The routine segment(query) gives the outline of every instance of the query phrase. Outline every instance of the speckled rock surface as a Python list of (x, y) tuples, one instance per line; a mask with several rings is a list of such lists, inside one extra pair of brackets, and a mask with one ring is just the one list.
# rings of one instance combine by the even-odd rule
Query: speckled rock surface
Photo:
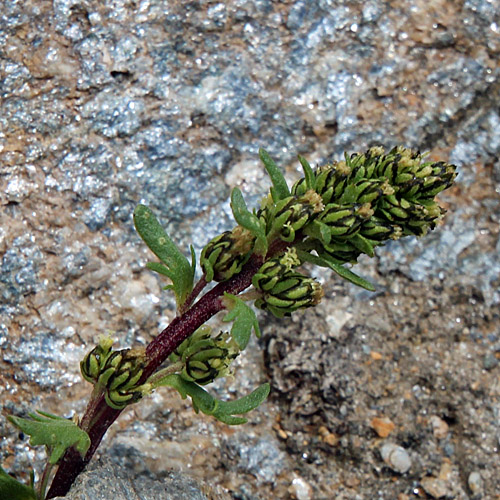
[[(199, 484), (188, 475), (171, 472), (167, 474), (162, 478), (152, 478), (147, 475), (131, 476), (130, 470), (109, 459), (99, 459), (93, 461), (85, 471), (77, 479), (70, 492), (64, 498), (71, 500), (152, 500), (229, 500), (230, 497), (223, 493), (219, 494), (211, 488)], [(56, 500), (62, 500), (63, 497), (56, 497)]]
[[(220, 393), (242, 394), (269, 377), (272, 395), (244, 427), (230, 428), (192, 412), (188, 404), (166, 389), (127, 411), (110, 430), (100, 450), (132, 470), (161, 475), (172, 469), (225, 488), (233, 498), (243, 500), (276, 498), (321, 499), (494, 498), (500, 489), (498, 453), (500, 442), (500, 279), (500, 114), (500, 6), (489, 0), (327, 1), (237, 0), (233, 2), (142, 0), (0, 0), (0, 378), (2, 415), (38, 408), (64, 415), (83, 412), (90, 387), (79, 376), (78, 362), (101, 333), (112, 332), (122, 346), (143, 345), (174, 317), (174, 301), (144, 266), (150, 255), (133, 230), (131, 212), (139, 201), (151, 205), (183, 250), (192, 242), (198, 252), (209, 238), (232, 225), (227, 198), (231, 187), (239, 184), (251, 204), (264, 194), (269, 183), (257, 159), (258, 147), (265, 147), (293, 180), (299, 175), (298, 152), (315, 164), (380, 143), (388, 147), (400, 144), (431, 151), (431, 158), (450, 160), (460, 167), (456, 186), (440, 198), (449, 210), (444, 224), (424, 239), (395, 242), (359, 264), (357, 271), (377, 283), (377, 293), (364, 292), (318, 271), (327, 294), (319, 307), (284, 322), (262, 315), (263, 339), (240, 361), (236, 380), (216, 387)], [(0, 460), (4, 468), (26, 479), (29, 463), (42, 467), (43, 451), (32, 451), (2, 416), (0, 420)], [(405, 465), (380, 451), (387, 442), (401, 448)]]

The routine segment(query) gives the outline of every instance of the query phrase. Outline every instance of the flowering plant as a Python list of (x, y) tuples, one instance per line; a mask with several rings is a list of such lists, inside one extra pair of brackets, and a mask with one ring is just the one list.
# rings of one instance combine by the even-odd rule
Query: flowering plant
[[(46, 445), (49, 459), (37, 487), (23, 485), (0, 469), (0, 497), (15, 500), (44, 499), (66, 494), (75, 479), (92, 457), (108, 428), (127, 406), (138, 402), (160, 387), (169, 386), (177, 390), (183, 398), (190, 397), (195, 411), (200, 411), (228, 424), (241, 424), (247, 421), (243, 416), (265, 400), (269, 392), (269, 384), (265, 383), (246, 396), (233, 401), (217, 400), (204, 387), (216, 379), (232, 374), (232, 362), (247, 347), (251, 334), (260, 335), (256, 313), (249, 303), (280, 318), (318, 304), (324, 295), (320, 282), (300, 271), (302, 264), (309, 263), (332, 270), (342, 278), (372, 291), (373, 285), (353, 272), (350, 267), (363, 254), (373, 257), (376, 247), (406, 236), (423, 236), (435, 227), (446, 211), (433, 198), (452, 185), (456, 175), (454, 166), (444, 162), (429, 162), (418, 152), (398, 146), (387, 152), (381, 147), (372, 147), (362, 154), (345, 155), (345, 159), (313, 169), (303, 157), (298, 157), (305, 175), (290, 188), (282, 174), (265, 150), (260, 150), (260, 157), (272, 181), (270, 192), (257, 210), (249, 211), (239, 188), (234, 188), (231, 195), (231, 208), (237, 225), (209, 241), (200, 254), (201, 278), (195, 285), (195, 252), (191, 246), (189, 259), (179, 250), (148, 207), (139, 204), (134, 212), (134, 222), (140, 236), (160, 261), (147, 264), (149, 269), (169, 278), (177, 303), (177, 316), (147, 347), (115, 350), (110, 337), (103, 337), (80, 363), (82, 376), (94, 386), (85, 414), (79, 419), (69, 420), (43, 412), (31, 413), (27, 419), (12, 415), (9, 420), (31, 438), (31, 445)], [(215, 332), (205, 323), (221, 310), (225, 312), (222, 322), (231, 323), (230, 331)], [(211, 285), (211, 289), (198, 299), (203, 290)], [(52, 478), (52, 468), (58, 468)]]

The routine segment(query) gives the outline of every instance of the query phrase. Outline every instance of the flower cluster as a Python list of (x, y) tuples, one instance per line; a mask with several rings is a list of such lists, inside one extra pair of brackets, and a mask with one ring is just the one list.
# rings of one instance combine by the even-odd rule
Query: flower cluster
[[(391, 239), (397, 239), (406, 235), (422, 236), (434, 228), (445, 212), (434, 200), (434, 196), (451, 185), (456, 175), (455, 166), (442, 162), (423, 162), (421, 153), (402, 147), (397, 147), (385, 154), (383, 147), (374, 147), (362, 154), (354, 154), (342, 161), (321, 167), (314, 171), (313, 188), (322, 198), (325, 208), (309, 229), (309, 236), (315, 237), (314, 248), (319, 255), (325, 254), (341, 262), (356, 262), (358, 257), (364, 253), (373, 256), (373, 249)], [(307, 188), (304, 177), (294, 184), (291, 191), (294, 196), (303, 195)], [(309, 241), (309, 248), (314, 243)]]
[(143, 386), (139, 384), (145, 365), (144, 349), (126, 349), (115, 351), (111, 348), (113, 341), (108, 337), (102, 337), (98, 345), (84, 357), (80, 364), (82, 376), (88, 381), (104, 390), (107, 404), (113, 408), (120, 409), (139, 400), (144, 394)]
[[(451, 185), (456, 175), (454, 166), (444, 162), (425, 162), (419, 152), (402, 147), (396, 147), (386, 153), (382, 147), (372, 147), (363, 154), (346, 155), (345, 160), (312, 169), (304, 158), (300, 158), (305, 175), (280, 197), (274, 191), (262, 201), (261, 208), (254, 214), (267, 239), (268, 249), (276, 239), (284, 242), (282, 253), (287, 246), (297, 248), (293, 265), (289, 266), (290, 254), (283, 261), (283, 255), (268, 255), (262, 267), (253, 279), (253, 285), (261, 294), (255, 305), (280, 317), (296, 310), (317, 304), (322, 296), (320, 284), (292, 269), (307, 261), (330, 267), (356, 262), (361, 254), (374, 255), (374, 248), (387, 242), (408, 235), (422, 236), (434, 228), (445, 212), (434, 200), (434, 196)], [(240, 226), (216, 237), (203, 249), (201, 263), (207, 280), (225, 281), (238, 273), (253, 252), (257, 234)]]
[(323, 295), (323, 291), (319, 282), (293, 270), (293, 267), (301, 264), (294, 248), (290, 248), (284, 255), (270, 259), (264, 264), (254, 276), (252, 280), (254, 287), (262, 293), (261, 297), (254, 302), (257, 308), (268, 310), (278, 317), (289, 315), (296, 310), (313, 306), (319, 303)]
[(204, 248), (200, 257), (200, 262), (207, 281), (223, 281), (228, 279), (235, 274), (239, 272), (250, 256), (254, 244), (255, 238), (251, 232), (237, 225), (232, 231), (227, 231), (217, 236), (208, 243)]
[(240, 350), (237, 344), (231, 335), (226, 332), (220, 332), (216, 337), (212, 336), (212, 329), (206, 325), (201, 327), (182, 343), (178, 347), (169, 357), (170, 361), (175, 362), (181, 362), (183, 365), (180, 375), (184, 380), (202, 385), (212, 382), (217, 378), (223, 377), (231, 374), (230, 369), (230, 364), (238, 355)]

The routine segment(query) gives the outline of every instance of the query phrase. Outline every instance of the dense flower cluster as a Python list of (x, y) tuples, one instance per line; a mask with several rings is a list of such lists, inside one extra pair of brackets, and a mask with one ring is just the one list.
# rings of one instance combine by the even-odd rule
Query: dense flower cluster
[(126, 349), (115, 351), (111, 350), (112, 340), (107, 337), (103, 337), (97, 346), (85, 356), (80, 365), (82, 375), (88, 381), (102, 388), (108, 405), (114, 408), (119, 409), (139, 400), (144, 395), (139, 382), (142, 376), (145, 364), (144, 349)]
[(180, 345), (170, 356), (170, 362), (183, 362), (183, 367), (180, 373), (183, 379), (202, 385), (212, 382), (217, 378), (230, 375), (230, 364), (239, 354), (239, 347), (229, 333), (225, 332), (221, 332), (216, 336), (212, 336), (212, 329), (206, 325), (201, 327)]
[[(269, 245), (278, 238), (301, 251), (293, 267), (297, 267), (311, 255), (338, 264), (355, 263), (361, 254), (374, 255), (374, 248), (387, 242), (408, 235), (422, 236), (434, 228), (445, 212), (433, 199), (437, 194), (451, 185), (456, 175), (454, 166), (444, 162), (425, 162), (419, 152), (402, 147), (396, 147), (386, 153), (382, 147), (372, 147), (363, 154), (346, 155), (345, 160), (326, 165), (313, 170), (309, 166), (305, 176), (294, 184), (288, 196), (278, 200), (272, 195), (267, 196), (255, 214), (264, 230)], [(283, 264), (280, 256), (275, 256), (263, 264), (253, 281), (254, 286), (262, 295), (256, 302), (257, 307), (268, 310), (278, 316), (288, 315), (295, 310), (317, 304), (322, 294), (318, 283)], [(216, 236), (204, 249), (201, 256), (201, 264), (207, 280), (225, 281), (239, 272), (252, 253), (255, 239), (250, 232), (238, 226), (235, 230)]]

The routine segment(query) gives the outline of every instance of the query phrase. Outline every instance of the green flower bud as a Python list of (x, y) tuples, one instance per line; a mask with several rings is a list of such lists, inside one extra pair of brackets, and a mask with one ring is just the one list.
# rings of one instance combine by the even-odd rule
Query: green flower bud
[(322, 198), (324, 204), (334, 203), (338, 203), (348, 183), (351, 170), (349, 166), (345, 162), (341, 161), (325, 166), (319, 168), (316, 173), (316, 191)]
[(414, 177), (410, 180), (400, 183), (397, 190), (398, 196), (417, 202), (427, 200), (432, 200), (438, 193), (451, 186), (456, 176), (455, 166), (449, 164), (444, 162), (437, 162), (435, 163), (422, 163), (414, 172)]
[(291, 196), (277, 202), (275, 206), (267, 213), (267, 218), (268, 233), (272, 234), (277, 233), (281, 239), (288, 242), (292, 242), (295, 238), (296, 232), (303, 228), (315, 218), (318, 213), (322, 211), (324, 207), (320, 196), (314, 190), (310, 190), (299, 197)]
[(102, 336), (99, 341), (99, 344), (86, 355), (80, 364), (80, 369), (84, 379), (94, 384), (96, 383), (108, 358), (111, 353), (111, 348), (113, 341), (111, 338)]
[(435, 162), (430, 165), (432, 168), (432, 176), (439, 177), (446, 186), (446, 188), (450, 187), (453, 183), (457, 175), (456, 170), (456, 166), (442, 161), (438, 162)]
[(203, 385), (207, 384), (218, 378), (226, 376), (230, 374), (230, 365), (233, 359), (235, 359), (239, 353), (239, 347), (232, 337), (228, 332), (220, 332), (220, 334), (214, 337), (211, 336), (211, 328), (203, 326), (181, 344), (170, 357), (171, 361), (176, 362), (180, 361), (185, 364), (180, 375), (186, 380)]
[(340, 242), (336, 240), (332, 240), (329, 244), (322, 243), (323, 251), (325, 253), (331, 257), (342, 263), (356, 263), (359, 256), (362, 253), (360, 249), (355, 246), (347, 240), (347, 241)]
[(433, 201), (424, 206), (424, 205), (413, 204), (407, 211), (409, 213), (410, 217), (406, 223), (402, 226), (403, 234), (421, 236), (425, 235), (429, 230), (433, 230), (436, 226), (437, 222), (441, 219), (445, 212), (446, 211)]
[(375, 169), (377, 165), (377, 160), (380, 154), (383, 153), (383, 148), (377, 147), (379, 148), (371, 148), (365, 154), (358, 153), (354, 153), (349, 158), (346, 154), (346, 165), (350, 168), (349, 177), (349, 182), (356, 182), (363, 179), (370, 179), (373, 177)]
[(125, 350), (115, 351), (108, 357), (97, 382), (105, 388), (105, 398), (108, 405), (116, 409), (120, 409), (139, 400), (143, 396), (139, 384), (146, 363), (144, 349), (123, 349)]
[(349, 177), (349, 182), (357, 182), (361, 180), (373, 179), (377, 179), (381, 180), (386, 179), (391, 185), (395, 186), (401, 183), (408, 182), (415, 178), (416, 171), (419, 171), (421, 164), (421, 156), (419, 152), (402, 147), (393, 148), (389, 153), (385, 153), (384, 148), (377, 146), (369, 149), (363, 154), (356, 153), (345, 159), (351, 170)]
[(359, 230), (359, 234), (366, 238), (379, 244), (381, 244), (389, 239), (397, 239), (402, 236), (402, 231), (400, 227), (394, 224), (392, 224), (382, 219), (375, 217), (371, 217), (363, 222)]
[(183, 353), (191, 346), (201, 341), (210, 341), (211, 337), (212, 328), (208, 326), (204, 325), (199, 328), (176, 348), (169, 357), (171, 362), (176, 362), (181, 360)]
[(225, 281), (240, 271), (250, 256), (252, 248), (256, 238), (247, 230), (237, 225), (232, 231), (227, 231), (213, 238), (203, 249), (200, 258), (200, 264), (205, 274), (205, 278), (208, 282), (213, 280), (218, 281)]
[(400, 198), (395, 195), (385, 196), (377, 209), (377, 215), (378, 215), (387, 220), (394, 223), (404, 224), (410, 218), (410, 210), (414, 204), (410, 201), (404, 198)]
[(252, 283), (256, 289), (266, 292), (273, 289), (283, 275), (299, 265), (300, 265), (300, 261), (297, 256), (296, 251), (292, 246), (283, 256), (273, 258), (264, 263), (256, 274), (252, 277)]
[(307, 308), (318, 304), (323, 296), (323, 290), (319, 282), (313, 279), (292, 271), (283, 273), (280, 279), (271, 290), (266, 291), (255, 303), (256, 307), (264, 310), (268, 310), (278, 317), (289, 316), (293, 312), (302, 308)]
[(416, 203), (405, 198), (400, 198), (394, 195), (385, 197), (377, 209), (376, 214), (379, 217), (386, 220), (391, 223), (401, 226), (404, 235), (414, 235), (421, 236), (426, 234), (429, 229), (433, 229), (444, 213), (444, 210), (434, 201), (422, 201), (422, 203)]
[(439, 177), (429, 176), (422, 179), (416, 179), (411, 182), (407, 183), (399, 188), (398, 193), (399, 196), (409, 199), (420, 200), (431, 200), (438, 194), (445, 189), (449, 187), (448, 183)]
[(340, 205), (332, 203), (327, 205), (324, 210), (320, 215), (317, 220), (319, 222), (326, 225), (330, 229), (332, 237), (347, 237), (351, 236), (357, 232), (361, 224), (361, 219), (357, 214), (357, 208), (353, 205)]
[(364, 179), (366, 180), (361, 180), (349, 185), (342, 199), (347, 198), (350, 203), (364, 204), (369, 203), (374, 206), (382, 196), (393, 194), (394, 190), (387, 181), (383, 180), (373, 179), (374, 180)]

